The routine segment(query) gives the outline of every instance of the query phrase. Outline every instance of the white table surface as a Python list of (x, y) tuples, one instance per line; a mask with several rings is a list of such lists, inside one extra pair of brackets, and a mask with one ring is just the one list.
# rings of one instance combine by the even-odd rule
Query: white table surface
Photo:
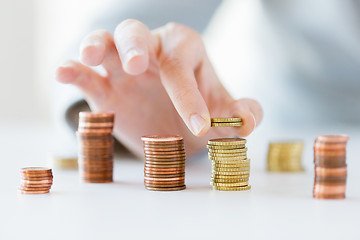
[[(17, 195), (20, 177), (18, 169), (25, 166), (47, 166), (48, 157), (51, 153), (51, 145), (54, 139), (51, 129), (46, 126), (17, 124), (1, 124), (0, 131), (1, 166), (0, 171), (0, 239), (172, 239), (188, 238), (193, 239), (223, 239), (227, 237), (235, 239), (360, 239), (360, 166), (358, 157), (360, 153), (360, 129), (350, 128), (306, 130), (266, 131), (260, 127), (248, 140), (249, 155), (252, 159), (250, 183), (253, 189), (243, 192), (220, 192), (211, 190), (209, 183), (211, 165), (205, 154), (190, 160), (186, 167), (186, 190), (175, 192), (154, 192), (143, 189), (143, 163), (130, 157), (118, 157), (114, 171), (116, 182), (109, 184), (86, 184), (79, 182), (77, 172), (73, 171), (54, 170), (54, 183), (50, 194), (40, 195)], [(318, 133), (338, 133), (342, 132), (350, 134), (351, 139), (348, 145), (348, 167), (347, 198), (343, 200), (317, 200), (312, 198), (313, 172), (312, 146), (314, 138)], [(304, 140), (306, 144), (303, 161), (306, 169), (305, 173), (269, 173), (265, 171), (268, 140), (288, 138), (290, 136)]]

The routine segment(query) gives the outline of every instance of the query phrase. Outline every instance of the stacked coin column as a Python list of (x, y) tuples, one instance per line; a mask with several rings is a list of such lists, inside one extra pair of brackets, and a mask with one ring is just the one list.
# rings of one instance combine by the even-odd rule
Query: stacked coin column
[(226, 191), (241, 191), (248, 190), (252, 187), (249, 185), (250, 167), (250, 159), (247, 158), (247, 149), (245, 146), (247, 140), (240, 138), (222, 138), (218, 139), (212, 139), (208, 141), (207, 147), (209, 150), (209, 158), (212, 162), (212, 173), (211, 184), (215, 190)]
[(22, 168), (20, 169), (21, 177), (21, 184), (19, 189), (19, 193), (26, 194), (40, 194), (49, 193), (53, 182), (53, 179), (52, 170), (48, 168), (38, 167), (28, 167), (26, 168)]
[(78, 143), (78, 155), (79, 171), (81, 179), (85, 182), (94, 183), (104, 183), (113, 181), (113, 141), (112, 132), (114, 124), (114, 113), (102, 113), (80, 112), (79, 117), (79, 125), (77, 133)]
[(346, 182), (347, 175), (346, 152), (346, 147), (349, 137), (345, 135), (323, 135), (317, 137), (314, 144), (314, 152), (315, 174), (314, 184), (313, 191), (313, 197), (323, 199), (341, 199), (345, 198)]
[(185, 180), (185, 151), (183, 138), (179, 136), (167, 135), (150, 135), (148, 136), (143, 136), (142, 138), (145, 156), (144, 175), (144, 184), (146, 189), (156, 191), (174, 191), (186, 189)]
[(267, 167), (268, 171), (292, 172), (296, 172), (304, 170), (302, 166), (302, 162), (303, 142), (273, 142), (269, 144), (268, 156), (267, 161)]

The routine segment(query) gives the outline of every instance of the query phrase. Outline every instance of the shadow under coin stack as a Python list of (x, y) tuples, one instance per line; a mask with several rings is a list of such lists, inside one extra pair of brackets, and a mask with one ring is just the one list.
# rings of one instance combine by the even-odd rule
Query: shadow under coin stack
[(25, 168), (21, 168), (20, 170), (21, 176), (21, 185), (18, 191), (23, 194), (42, 194), (49, 193), (53, 182), (53, 179), (52, 170), (48, 168), (38, 167), (29, 167)]
[(209, 150), (209, 158), (212, 162), (212, 173), (211, 184), (215, 190), (226, 191), (241, 191), (248, 190), (252, 187), (249, 185), (250, 167), (250, 159), (247, 158), (247, 149), (245, 146), (247, 140), (240, 138), (221, 138), (217, 139), (212, 139), (208, 141), (207, 147)]
[(314, 152), (315, 174), (314, 184), (313, 191), (313, 197), (321, 199), (341, 199), (345, 198), (346, 184), (347, 173), (346, 154), (346, 147), (349, 137), (345, 135), (321, 135), (316, 138), (314, 145)]
[(267, 161), (267, 167), (268, 171), (289, 172), (295, 172), (304, 171), (302, 165), (302, 161), (303, 143), (301, 142), (296, 141), (292, 142), (273, 142), (269, 144), (268, 156)]
[(150, 135), (148, 136), (143, 136), (142, 138), (145, 156), (144, 175), (144, 184), (146, 189), (156, 191), (174, 191), (186, 189), (185, 180), (185, 151), (183, 138), (179, 136), (167, 135)]
[(78, 151), (79, 171), (81, 179), (85, 182), (94, 183), (104, 183), (113, 181), (113, 141), (112, 132), (114, 124), (114, 113), (102, 113), (80, 112), (79, 117), (79, 125), (77, 133), (78, 143)]

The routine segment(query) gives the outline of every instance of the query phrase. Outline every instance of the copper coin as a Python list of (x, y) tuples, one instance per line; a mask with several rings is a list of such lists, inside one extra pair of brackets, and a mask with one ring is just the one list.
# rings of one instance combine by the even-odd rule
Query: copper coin
[(180, 136), (176, 135), (171, 135), (166, 134), (162, 135), (152, 135), (142, 136), (141, 139), (142, 141), (147, 142), (176, 142), (181, 141), (184, 139)]
[(314, 194), (313, 197), (319, 199), (344, 199), (345, 197), (345, 193), (341, 194)]
[(18, 193), (25, 194), (45, 194), (50, 192), (50, 190), (36, 191), (32, 191), (20, 190), (19, 188)]
[(176, 157), (185, 156), (185, 152), (183, 151), (173, 151), (171, 152), (145, 152), (145, 156), (147, 157), (151, 157), (156, 158), (154, 157), (165, 158), (171, 158)]
[(21, 182), (27, 184), (49, 184), (53, 183), (53, 180), (52, 179), (38, 180), (29, 180), (21, 179)]
[(185, 167), (185, 164), (179, 164), (163, 165), (158, 165), (150, 164), (146, 164), (146, 167), (153, 168), (176, 168)]
[(182, 142), (178, 143), (166, 144), (151, 144), (143, 143), (143, 147), (146, 148), (157, 148), (155, 149), (160, 148), (182, 148), (180, 149), (184, 148), (184, 143)]
[(315, 177), (315, 184), (319, 183), (322, 184), (346, 184), (347, 176), (342, 176), (340, 177)]
[(159, 179), (166, 178), (182, 177), (186, 176), (185, 175), (185, 172), (172, 174), (160, 174), (146, 173), (145, 171), (144, 176), (154, 178), (161, 178)]
[(48, 190), (51, 188), (49, 187), (32, 187), (24, 186), (20, 186), (20, 187), (19, 189), (23, 191), (43, 191)]
[(177, 170), (173, 171), (175, 170), (169, 171), (165, 170), (161, 170), (159, 171), (158, 169), (154, 168), (145, 168), (144, 171), (144, 173), (153, 174), (174, 174), (185, 173), (185, 168)]
[(342, 135), (323, 135), (317, 136), (316, 141), (323, 142), (347, 142), (349, 140), (349, 136), (341, 134)]
[(145, 161), (152, 162), (152, 161), (159, 162), (174, 162), (174, 161), (176, 162), (181, 161), (185, 162), (186, 160), (186, 158), (185, 157), (181, 157), (167, 158), (153, 158), (145, 157)]
[(152, 184), (144, 183), (144, 186), (147, 187), (177, 187), (185, 185), (183, 184), (185, 183), (175, 184)]
[[(186, 178), (183, 176), (181, 177), (177, 177), (162, 179), (162, 181), (176, 181), (183, 180)], [(144, 179), (151, 181), (153, 181), (151, 180), (157, 181), (158, 179), (150, 177), (146, 177), (145, 175)]]
[(20, 171), (21, 173), (26, 174), (47, 174), (52, 172), (52, 169), (43, 167), (24, 167), (26, 168), (21, 168)]
[(146, 187), (146, 189), (153, 191), (175, 191), (182, 190), (186, 189), (186, 187), (184, 184), (183, 186), (175, 187), (161, 187), (163, 188), (155, 187)]
[(150, 181), (144, 180), (144, 185), (165, 185), (163, 186), (167, 185), (169, 186), (180, 185), (184, 185), (185, 183), (185, 181), (174, 181), (170, 182), (162, 181)]
[(108, 183), (113, 182), (113, 181), (112, 177), (111, 179), (100, 179), (86, 178), (82, 178), (83, 181), (89, 183)]
[(176, 161), (168, 162), (150, 161), (147, 160), (145, 163), (153, 165), (161, 165), (159, 166), (167, 165), (182, 164), (184, 165), (185, 163), (185, 161)]
[(315, 172), (316, 176), (342, 176), (347, 175), (347, 167), (335, 168), (328, 168), (320, 167), (316, 166), (315, 168)]
[(145, 153), (152, 152), (157, 152), (155, 153), (161, 152), (159, 153), (166, 152), (164, 153), (169, 152), (184, 152), (184, 148), (182, 147), (165, 148), (155, 148), (145, 147), (143, 148)]
[(336, 194), (344, 194), (346, 190), (346, 186), (345, 184), (339, 185), (328, 185), (316, 183), (314, 186), (313, 190), (314, 194), (331, 194), (329, 195)]

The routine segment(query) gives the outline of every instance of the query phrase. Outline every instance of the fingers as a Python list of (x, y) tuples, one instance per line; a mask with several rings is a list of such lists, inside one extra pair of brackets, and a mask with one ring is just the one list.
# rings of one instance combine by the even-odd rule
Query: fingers
[(233, 103), (231, 109), (233, 118), (234, 117), (241, 117), (244, 124), (240, 127), (234, 127), (233, 129), (237, 135), (244, 137), (248, 136), (262, 120), (263, 116), (262, 109), (259, 103), (256, 101), (252, 99), (239, 99)]
[(57, 81), (67, 84), (72, 84), (79, 88), (84, 94), (86, 99), (89, 100), (89, 99), (100, 102), (104, 101), (108, 97), (104, 94), (109, 92), (109, 85), (106, 79), (101, 76), (90, 68), (78, 62), (73, 61), (69, 61), (62, 66), (61, 66), (56, 69), (56, 77)]
[(122, 69), (120, 59), (116, 49), (112, 35), (108, 32), (104, 30), (96, 30), (85, 37), (82, 41), (80, 47), (80, 58), (83, 63), (89, 66), (95, 66), (102, 65), (105, 69), (109, 75), (120, 76), (122, 72)]
[(149, 51), (153, 51), (153, 45), (155, 40), (146, 26), (140, 22), (132, 19), (128, 19), (120, 23), (116, 28), (114, 34), (114, 38), (116, 47), (121, 60), (124, 71), (129, 74), (134, 75), (138, 75), (145, 72), (148, 68), (149, 64)]
[(162, 56), (159, 57), (160, 67), (160, 76), (162, 83), (173, 103), (177, 111), (193, 134), (197, 136), (201, 136), (208, 132), (210, 125), (210, 115), (206, 104), (202, 95), (199, 90), (198, 84), (194, 74), (195, 71), (201, 63), (202, 56), (204, 56), (204, 50), (201, 39), (198, 34), (181, 25), (171, 24), (165, 27), (164, 31), (160, 33), (162, 49)]

